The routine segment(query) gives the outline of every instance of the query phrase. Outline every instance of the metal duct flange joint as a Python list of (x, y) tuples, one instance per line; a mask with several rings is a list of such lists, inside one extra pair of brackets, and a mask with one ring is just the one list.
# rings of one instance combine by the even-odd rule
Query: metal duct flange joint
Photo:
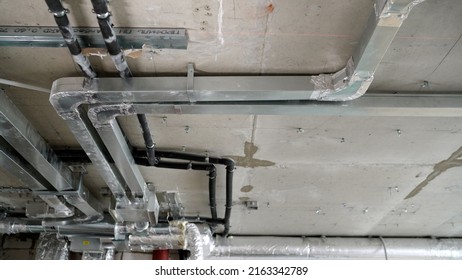
[(119, 201), (114, 201), (109, 210), (114, 218), (119, 222), (145, 222), (155, 226), (158, 222), (159, 216), (159, 209), (160, 207), (155, 192), (150, 191), (146, 191), (144, 195), (139, 198), (135, 198), (134, 202), (129, 204)]

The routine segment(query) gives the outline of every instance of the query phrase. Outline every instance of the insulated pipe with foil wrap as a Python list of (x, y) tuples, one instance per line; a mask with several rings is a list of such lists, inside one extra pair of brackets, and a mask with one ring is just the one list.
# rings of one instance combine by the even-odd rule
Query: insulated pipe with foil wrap
[(343, 259), (347, 260), (368, 259), (386, 259), (395, 260), (410, 259), (421, 260), (462, 259), (462, 239), (456, 238), (443, 239), (421, 238), (369, 238), (335, 237), (314, 238), (292, 237), (236, 236), (229, 238), (222, 238), (217, 235), (211, 254), (205, 258), (210, 259)]
[(182, 250), (186, 250), (190, 251), (190, 260), (199, 260), (204, 259), (205, 252), (208, 247), (211, 247), (211, 233), (209, 227), (201, 227), (199, 230), (199, 226), (195, 224), (182, 221), (172, 221), (169, 225), (168, 230), (157, 231), (153, 228), (149, 229), (148, 233), (138, 234), (134, 233), (129, 236), (129, 247), (136, 250), (145, 251), (165, 250), (169, 249)]

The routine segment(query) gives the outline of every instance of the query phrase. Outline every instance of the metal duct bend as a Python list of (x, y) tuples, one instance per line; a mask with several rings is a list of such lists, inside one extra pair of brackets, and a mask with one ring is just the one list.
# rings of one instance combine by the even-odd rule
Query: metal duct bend
[(210, 229), (206, 226), (198, 225), (184, 221), (172, 221), (167, 229), (158, 230), (157, 228), (152, 228), (148, 230), (148, 236), (146, 233), (140, 234), (131, 234), (129, 237), (129, 247), (133, 250), (149, 251), (163, 249), (175, 249), (190, 250), (190, 260), (203, 260), (206, 252), (208, 253), (213, 246)]
[(441, 239), (419, 238), (383, 238), (383, 242), (378, 238), (351, 238), (347, 237), (325, 238), (299, 238), (277, 237), (239, 237), (224, 238), (216, 237), (215, 246), (207, 259), (285, 259), (391, 259), (395, 260), (404, 259), (462, 259), (462, 239)]
[(204, 244), (203, 240), (204, 240), (201, 233), (196, 225), (191, 223), (187, 223), (186, 226), (186, 233), (185, 231), (187, 244), (185, 249), (190, 251), (190, 259), (193, 260), (202, 260), (204, 257)]

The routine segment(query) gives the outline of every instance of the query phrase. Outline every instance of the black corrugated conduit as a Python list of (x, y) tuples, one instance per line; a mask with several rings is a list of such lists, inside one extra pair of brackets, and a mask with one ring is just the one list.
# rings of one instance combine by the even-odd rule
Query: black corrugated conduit
[(88, 58), (82, 55), (80, 45), (67, 17), (68, 10), (64, 8), (60, 0), (45, 0), (50, 12), (53, 13), (55, 20), (60, 31), (71, 54), (75, 63), (77, 64), (85, 75), (90, 78), (95, 78), (96, 74), (89, 62)]

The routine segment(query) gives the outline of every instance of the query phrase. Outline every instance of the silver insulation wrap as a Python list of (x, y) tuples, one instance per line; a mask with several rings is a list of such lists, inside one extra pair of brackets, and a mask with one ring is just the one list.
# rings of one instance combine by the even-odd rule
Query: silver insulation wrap
[(149, 251), (161, 249), (178, 249), (189, 250), (191, 254), (190, 259), (195, 260), (199, 260), (204, 259), (204, 256), (209, 254), (213, 247), (213, 241), (210, 230), (208, 226), (195, 224), (182, 221), (172, 221), (168, 228), (150, 228), (143, 234), (134, 233), (129, 236), (129, 245), (130, 247), (140, 251)]
[(305, 239), (299, 238), (259, 237), (237, 237), (223, 238), (217, 236), (215, 244), (215, 247), (211, 253), (211, 256), (219, 257), (246, 256), (272, 256), (276, 257), (291, 256), (297, 256), (305, 258), (309, 257), (310, 249), (309, 243)]
[(188, 223), (183, 221), (171, 221), (168, 228), (149, 228), (146, 233), (134, 234), (129, 235), (129, 246), (138, 248), (142, 251), (149, 251), (161, 249), (186, 249), (186, 227)]
[(22, 223), (17, 223), (13, 221), (4, 221), (0, 223), (0, 234), (15, 234), (29, 231), (27, 225)]
[(386, 259), (397, 260), (404, 259), (427, 260), (454, 259), (462, 259), (462, 239), (441, 239), (415, 238), (370, 238), (301, 238), (279, 237), (243, 237), (221, 238), (217, 237), (214, 248), (207, 259), (221, 259), (225, 258), (234, 259), (343, 259)]
[(69, 254), (69, 245), (67, 241), (58, 239), (56, 233), (42, 233), (40, 235), (36, 249), (36, 253), (35, 260), (68, 260)]
[(83, 252), (82, 256), (82, 260), (105, 260), (106, 254), (102, 252)]
[(187, 248), (190, 252), (190, 259), (193, 260), (200, 260), (204, 259), (204, 249), (203, 247), (204, 245), (202, 237), (198, 227), (195, 224), (189, 223), (187, 224), (186, 225), (186, 233), (187, 243), (186, 250)]
[(104, 254), (104, 260), (114, 260), (115, 256), (115, 250), (111, 248), (110, 249), (106, 249), (105, 253)]

